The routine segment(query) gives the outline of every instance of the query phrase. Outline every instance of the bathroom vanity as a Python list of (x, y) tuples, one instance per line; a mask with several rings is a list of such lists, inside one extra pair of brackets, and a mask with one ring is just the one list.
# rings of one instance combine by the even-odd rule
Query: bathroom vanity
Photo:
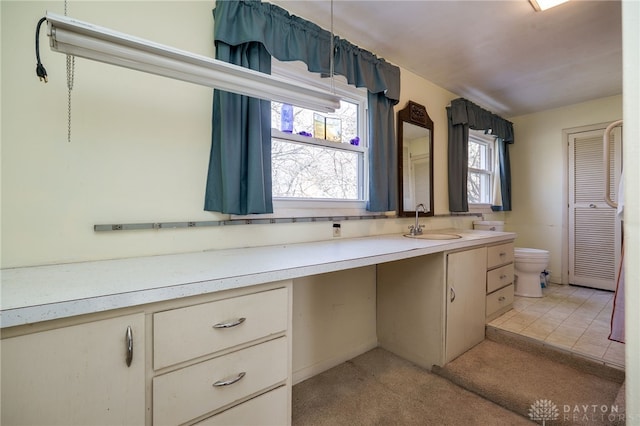
[(444, 364), (484, 338), (490, 252), (512, 249), (515, 233), (458, 230), (462, 238), (451, 240), (410, 239), (398, 234), (308, 243), (2, 270), (2, 423), (127, 424), (288, 424), (291, 418), (293, 293), (298, 279), (362, 267), (376, 268), (377, 300), (376, 328), (380, 345), (425, 367)]
[(513, 301), (513, 241), (509, 242), (449, 251), (377, 265), (377, 328), (379, 345), (429, 370), (434, 365), (442, 365), (454, 359), (484, 339), (486, 322), (511, 308)]

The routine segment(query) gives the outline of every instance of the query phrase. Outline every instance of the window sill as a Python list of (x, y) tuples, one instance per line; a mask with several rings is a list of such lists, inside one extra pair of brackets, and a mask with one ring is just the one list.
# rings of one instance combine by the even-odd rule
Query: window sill
[(273, 139), (278, 139), (292, 142), (290, 141), (315, 145), (333, 149), (338, 149), (359, 152), (365, 152), (365, 148), (359, 145), (353, 145), (346, 143), (328, 141), (324, 139), (320, 139), (310, 136), (304, 136), (292, 133), (286, 133), (272, 127), (271, 131)]
[(365, 218), (369, 216), (373, 217), (388, 216), (394, 217), (396, 212), (371, 212), (366, 210), (366, 202), (355, 200), (320, 200), (316, 199), (308, 200), (274, 199), (273, 203), (274, 207), (274, 213), (270, 214), (231, 215), (229, 219), (268, 219), (291, 218), (316, 218), (339, 217), (356, 217)]
[(486, 214), (493, 213), (492, 206), (491, 204), (471, 204), (470, 202), (469, 207), (469, 213)]

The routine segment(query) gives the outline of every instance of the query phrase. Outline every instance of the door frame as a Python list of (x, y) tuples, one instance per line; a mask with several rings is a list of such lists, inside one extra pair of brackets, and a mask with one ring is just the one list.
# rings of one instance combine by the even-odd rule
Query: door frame
[(571, 134), (578, 133), (601, 130), (605, 130), (607, 126), (616, 120), (616, 119), (610, 121), (589, 125), (580, 126), (568, 128), (562, 130), (562, 145), (563, 163), (565, 169), (563, 175), (563, 214), (562, 225), (563, 231), (561, 261), (561, 283), (565, 285), (569, 284), (569, 249), (570, 245), (569, 214), (569, 173), (570, 169), (569, 158), (569, 150), (570, 142), (569, 138)]

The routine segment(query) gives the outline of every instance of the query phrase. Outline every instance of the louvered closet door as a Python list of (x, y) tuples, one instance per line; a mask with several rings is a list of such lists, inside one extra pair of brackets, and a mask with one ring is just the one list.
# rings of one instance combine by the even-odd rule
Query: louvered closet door
[[(569, 282), (573, 284), (608, 290), (615, 290), (617, 266), (620, 253), (620, 224), (616, 216), (616, 210), (608, 206), (604, 201), (603, 129), (569, 134), (569, 271)], [(620, 171), (620, 161), (619, 148), (620, 132), (611, 134), (609, 158), (611, 166), (610, 191), (611, 197), (615, 202)]]

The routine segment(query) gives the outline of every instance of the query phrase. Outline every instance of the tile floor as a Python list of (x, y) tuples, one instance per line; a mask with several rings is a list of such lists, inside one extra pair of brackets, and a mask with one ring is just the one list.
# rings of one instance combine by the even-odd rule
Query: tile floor
[(491, 322), (489, 326), (508, 331), (540, 341), (548, 345), (595, 360), (614, 367), (624, 369), (624, 344), (608, 340), (614, 292), (566, 285), (551, 284), (543, 290), (544, 298), (515, 297), (514, 308)]

